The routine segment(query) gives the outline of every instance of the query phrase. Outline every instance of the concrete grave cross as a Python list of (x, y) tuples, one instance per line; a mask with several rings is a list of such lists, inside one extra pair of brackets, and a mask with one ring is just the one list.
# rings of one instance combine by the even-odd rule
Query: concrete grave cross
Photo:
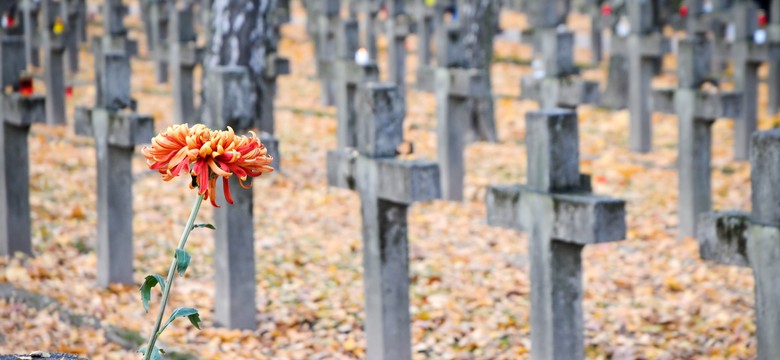
[(751, 137), (757, 128), (758, 90), (758, 69), (761, 64), (776, 59), (780, 59), (780, 38), (773, 39), (773, 41), (761, 43), (754, 42), (754, 34), (757, 30), (758, 9), (756, 4), (751, 1), (734, 3), (733, 9), (735, 32), (735, 41), (730, 45), (734, 72), (735, 89), (743, 94), (740, 119), (734, 125), (734, 155), (736, 160), (746, 160), (749, 155)]
[(355, 100), (358, 87), (365, 83), (378, 81), (379, 75), (379, 70), (376, 62), (371, 60), (364, 64), (359, 64), (354, 60), (354, 56), (359, 47), (359, 32), (357, 20), (345, 20), (340, 28), (337, 38), (338, 50), (340, 59), (334, 63), (334, 73), (333, 78), (335, 86), (335, 95), (338, 121), (337, 134), (338, 147), (357, 147), (357, 110)]
[(86, 19), (86, 7), (85, 0), (63, 0), (62, 4), (65, 8), (66, 23), (68, 27), (65, 40), (67, 49), (67, 66), (70, 73), (76, 73), (79, 69), (79, 45), (82, 34), (81, 33), (85, 25)]
[(148, 11), (150, 36), (148, 37), (151, 41), (149, 47), (155, 62), (155, 73), (157, 84), (167, 83), (168, 79), (168, 62), (169, 58), (168, 51), (169, 28), (168, 24), (170, 11), (169, 7), (175, 7), (176, 0), (144, 0), (148, 2)]
[(41, 27), (40, 34), (44, 51), (44, 80), (46, 84), (46, 111), (47, 123), (51, 125), (64, 124), (66, 120), (65, 87), (65, 56), (66, 44), (71, 30), (68, 23), (67, 9), (63, 0), (42, 0), (40, 4), (39, 18), (38, 22)]
[(697, 235), (700, 246), (700, 254), (702, 259), (721, 264), (748, 267), (752, 268), (755, 279), (755, 313), (758, 350), (757, 358), (761, 360), (773, 360), (780, 351), (780, 343), (776, 342), (780, 330), (780, 273), (780, 209), (777, 205), (780, 201), (780, 193), (777, 186), (777, 180), (780, 176), (780, 164), (777, 160), (780, 156), (780, 129), (776, 128), (771, 130), (758, 132), (753, 135), (750, 159), (751, 163), (752, 213), (732, 212), (714, 212), (701, 214)]
[(388, 17), (385, 23), (386, 29), (386, 37), (388, 41), (387, 51), (388, 59), (388, 69), (389, 77), (393, 83), (397, 85), (402, 96), (405, 100), (406, 51), (406, 38), (410, 32), (411, 22), (411, 18), (405, 11), (405, 2), (408, 0), (387, 0), (385, 3), (387, 7)]
[(533, 100), (539, 102), (540, 108), (545, 109), (562, 107), (567, 108), (574, 108), (581, 104), (596, 104), (600, 102), (598, 82), (585, 80), (576, 75), (578, 71), (573, 60), (574, 35), (570, 31), (553, 28), (542, 28), (534, 30), (534, 36), (540, 48), (535, 50), (536, 55), (540, 56), (543, 67), (542, 71), (521, 78), (521, 99)]
[(28, 136), (31, 124), (45, 122), (45, 98), (41, 96), (20, 94), (20, 75), (26, 66), (24, 36), (17, 33), (12, 34), (0, 33), (0, 84), (3, 91), (0, 95), (0, 241), (0, 256), (12, 255), (18, 251), (32, 255), (31, 236), (31, 221), (29, 197), (29, 186), (30, 182)]
[[(238, 176), (231, 176), (228, 180), (234, 204), (230, 205), (219, 194), (217, 202), (221, 207), (214, 210), (215, 240), (214, 263), (216, 270), (216, 293), (214, 317), (217, 324), (230, 328), (245, 329), (255, 329), (257, 325), (256, 318), (256, 284), (254, 251), (253, 202), (252, 188), (246, 189), (240, 186)], [(241, 66), (216, 66), (209, 69), (206, 77), (204, 122), (210, 129), (223, 130), (230, 126), (239, 134), (252, 129), (256, 122), (255, 104), (257, 100), (247, 67)], [(278, 142), (270, 134), (260, 133), (260, 139), (274, 158), (274, 168), (278, 167)], [(222, 182), (218, 180), (216, 194), (223, 193)], [(250, 177), (244, 183), (251, 181)]]
[(570, 110), (552, 109), (526, 114), (528, 178), (527, 185), (489, 186), (486, 199), (489, 224), (529, 232), (529, 256), (531, 260), (531, 334), (533, 359), (584, 359), (584, 331), (582, 307), (582, 248), (587, 245), (623, 240), (626, 230), (624, 200), (590, 194), (588, 190), (589, 179), (579, 173), (578, 124), (576, 113)]
[(174, 100), (174, 122), (196, 124), (194, 104), (194, 68), (203, 62), (204, 50), (196, 46), (197, 35), (194, 28), (194, 18), (193, 3), (187, 3), (182, 9), (173, 4), (169, 7), (170, 15), (168, 34), (170, 35), (170, 60), (171, 65), (172, 89)]
[(656, 111), (677, 114), (679, 130), (678, 153), (678, 201), (679, 237), (695, 236), (698, 215), (711, 210), (711, 170), (710, 166), (711, 152), (711, 126), (718, 118), (736, 118), (740, 115), (741, 97), (739, 93), (722, 91), (718, 92), (703, 91), (698, 88), (709, 76), (709, 61), (710, 44), (705, 38), (681, 39), (678, 51), (678, 89), (656, 89), (651, 96), (652, 108)]
[(289, 59), (282, 57), (277, 53), (271, 53), (266, 56), (266, 67), (262, 77), (264, 91), (262, 93), (260, 97), (262, 111), (257, 120), (256, 127), (263, 132), (273, 135), (275, 134), (275, 107), (274, 102), (277, 92), (277, 80), (279, 76), (291, 74)]
[(409, 306), (408, 241), (407, 210), (413, 203), (433, 200), (440, 197), (438, 167), (436, 163), (421, 161), (407, 161), (395, 159), (397, 147), (403, 142), (403, 126), (404, 113), (403, 102), (396, 86), (390, 84), (370, 83), (358, 89), (358, 142), (356, 150), (347, 148), (329, 152), (327, 157), (328, 185), (358, 190), (361, 200), (362, 228), (364, 251), (365, 320), (367, 343), (366, 359), (411, 360), (411, 320)]
[(325, 105), (335, 105), (335, 98), (333, 84), (323, 66), (332, 66), (332, 63), (337, 60), (336, 47), (336, 38), (340, 22), (340, 0), (323, 0), (310, 4), (310, 6), (319, 6), (317, 25), (317, 35), (314, 39), (315, 50), (317, 58), (318, 70), (318, 76), (321, 81), (321, 102)]
[(40, 9), (40, 2), (32, 0), (21, 0), (22, 21), (24, 29), (25, 49), (25, 58), (28, 64), (36, 67), (40, 66), (39, 40), (37, 35), (38, 31), (38, 16)]
[[(768, 90), (768, 112), (772, 115), (777, 114), (780, 109), (780, 57), (773, 57), (769, 59), (769, 74), (767, 78)], [(776, 43), (780, 42), (780, 16), (771, 16), (766, 28), (767, 34), (767, 41), (770, 43)], [(775, 13), (780, 13), (780, 0), (770, 0), (770, 12)]]
[(147, 143), (154, 135), (154, 120), (151, 116), (139, 115), (135, 113), (100, 107), (91, 108), (77, 107), (74, 113), (75, 131), (77, 135), (94, 137), (95, 141), (97, 164), (97, 255), (98, 261), (97, 281), (99, 286), (106, 287), (112, 283), (133, 284), (133, 191), (132, 160), (135, 146)]
[(668, 39), (663, 36), (662, 31), (663, 25), (654, 23), (657, 16), (658, 4), (649, 0), (639, 0), (626, 3), (630, 23), (632, 26), (627, 41), (628, 79), (628, 104), (630, 119), (629, 146), (631, 150), (639, 152), (649, 152), (652, 144), (652, 126), (649, 100), (651, 92), (651, 80), (661, 69), (661, 62), (664, 55), (670, 51), (670, 44)]
[(125, 52), (129, 56), (134, 56), (138, 54), (138, 45), (136, 41), (128, 38), (128, 31), (124, 24), (124, 17), (129, 11), (127, 7), (123, 5), (122, 0), (107, 0), (101, 5), (101, 10), (103, 17), (103, 33), (101, 37), (93, 39), (93, 52), (102, 51), (117, 50)]

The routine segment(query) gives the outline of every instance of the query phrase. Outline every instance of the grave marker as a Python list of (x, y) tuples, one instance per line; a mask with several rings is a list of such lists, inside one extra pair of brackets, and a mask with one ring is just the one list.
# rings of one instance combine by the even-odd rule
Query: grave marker
[(25, 57), (28, 65), (31, 65), (36, 67), (40, 66), (40, 54), (38, 46), (38, 40), (35, 35), (37, 33), (36, 29), (38, 29), (38, 20), (40, 8), (40, 2), (31, 0), (22, 0), (21, 4), (22, 12), (22, 20), (24, 28), (25, 50)]
[(529, 232), (529, 257), (531, 261), (531, 329), (532, 359), (581, 359), (585, 357), (582, 300), (583, 295), (581, 250), (587, 245), (623, 240), (626, 232), (624, 200), (590, 194), (579, 171), (578, 124), (576, 113), (570, 110), (550, 109), (526, 114), (528, 178), (527, 185), (489, 186), (486, 198), (489, 224)]
[(170, 47), (170, 56), (172, 84), (172, 90), (174, 101), (174, 122), (196, 124), (194, 101), (194, 68), (203, 62), (204, 49), (198, 48), (196, 43), (197, 37), (194, 27), (194, 15), (192, 3), (186, 3), (182, 9), (171, 3), (169, 9), (171, 11), (168, 32), (171, 36)]
[(130, 83), (131, 70), (129, 56), (122, 51), (110, 50), (99, 53), (103, 59), (94, 63), (102, 69), (96, 71), (99, 76), (95, 81), (101, 84), (102, 91), (97, 100), (94, 108), (78, 107), (74, 110), (75, 133), (82, 136), (92, 136), (95, 140), (97, 172), (97, 254), (98, 262), (97, 281), (99, 286), (106, 287), (112, 283), (133, 284), (133, 190), (132, 159), (135, 145), (147, 143), (154, 135), (154, 121), (152, 117), (125, 110), (131, 106)]
[[(256, 287), (254, 247), (253, 206), (253, 191), (240, 186), (238, 176), (231, 176), (228, 180), (234, 204), (229, 206), (220, 195), (217, 202), (221, 207), (214, 210), (215, 240), (214, 263), (216, 271), (216, 293), (221, 295), (215, 299), (214, 319), (217, 324), (233, 329), (255, 329), (257, 325), (256, 320)], [(204, 122), (209, 128), (222, 130), (229, 126), (239, 133), (252, 129), (256, 123), (255, 104), (257, 100), (247, 67), (240, 66), (214, 66), (209, 69), (206, 77)], [(277, 163), (278, 145), (273, 138), (262, 132), (260, 138)], [(222, 194), (222, 183), (218, 181), (216, 194)]]
[(44, 50), (44, 80), (46, 84), (46, 122), (51, 125), (64, 124), (66, 120), (65, 87), (65, 58), (66, 42), (70, 31), (69, 26), (66, 22), (67, 18), (67, 12), (63, 2), (54, 0), (42, 0), (40, 4), (39, 23), (42, 27), (40, 33), (42, 40), (42, 46)]
[(598, 104), (600, 100), (599, 96), (598, 83), (584, 80), (576, 75), (580, 72), (575, 66), (573, 57), (574, 41), (574, 34), (564, 28), (570, 5), (568, 0), (547, 1), (543, 0), (535, 0), (528, 3), (529, 24), (533, 30), (533, 37), (535, 61), (541, 65), (533, 75), (524, 76), (521, 80), (521, 89), (520, 98), (537, 101), (541, 109), (560, 108), (574, 108), (581, 104)]
[(155, 73), (157, 84), (167, 83), (168, 79), (168, 61), (169, 57), (168, 50), (168, 29), (169, 15), (170, 11), (169, 6), (175, 7), (176, 0), (169, 1), (165, 0), (146, 0), (150, 2), (148, 6), (149, 11), (148, 15), (150, 24), (149, 30), (151, 31), (150, 38), (151, 42), (149, 47), (155, 62)]
[(334, 105), (335, 101), (334, 86), (331, 80), (327, 79), (326, 75), (323, 71), (323, 66), (332, 66), (332, 62), (336, 60), (336, 36), (340, 21), (339, 15), (340, 9), (340, 0), (322, 0), (308, 6), (320, 6), (318, 13), (317, 36), (314, 40), (317, 57), (318, 71), (318, 75), (321, 81), (321, 102), (325, 105)]
[[(406, 50), (406, 37), (410, 33), (411, 19), (405, 11), (405, 4), (406, 0), (386, 0), (385, 5), (387, 9), (388, 17), (385, 22), (386, 30), (388, 65), (388, 70), (390, 81), (397, 85), (400, 92), (405, 100)], [(376, 57), (371, 58), (376, 60)]]
[(740, 93), (720, 91), (716, 93), (699, 90), (699, 86), (708, 80), (709, 73), (711, 44), (703, 37), (680, 40), (678, 51), (678, 88), (655, 90), (652, 95), (652, 108), (656, 111), (677, 114), (679, 130), (678, 153), (678, 200), (679, 236), (695, 236), (699, 214), (710, 211), (711, 207), (710, 161), (711, 153), (711, 126), (717, 118), (734, 118), (740, 115), (741, 97)]
[(663, 24), (657, 22), (657, 4), (647, 0), (631, 1), (626, 4), (631, 28), (627, 41), (628, 77), (628, 103), (630, 119), (629, 148), (633, 151), (644, 153), (650, 151), (652, 146), (652, 125), (649, 98), (650, 100), (652, 78), (661, 71), (661, 64), (664, 54), (670, 51), (670, 45), (668, 39), (663, 36)]
[(754, 2), (739, 2), (734, 4), (735, 34), (735, 40), (731, 45), (735, 89), (742, 94), (741, 116), (734, 126), (734, 155), (736, 160), (746, 160), (749, 156), (751, 135), (757, 130), (758, 88), (758, 69), (761, 64), (780, 57), (780, 41), (773, 43), (758, 43), (754, 41), (754, 35), (757, 30), (758, 9)]
[(780, 351), (780, 343), (776, 342), (780, 329), (780, 295), (778, 284), (780, 277), (780, 221), (778, 203), (780, 196), (776, 186), (780, 168), (777, 160), (780, 156), (780, 129), (774, 129), (755, 133), (752, 138), (751, 163), (751, 181), (753, 210), (751, 214), (740, 212), (715, 212), (702, 214), (697, 234), (700, 245), (701, 258), (720, 264), (747, 267), (752, 268), (755, 279), (755, 315), (757, 344), (757, 358), (761, 360), (774, 359)]
[(361, 199), (362, 228), (364, 247), (365, 322), (367, 344), (366, 359), (411, 360), (411, 319), (409, 307), (409, 295), (407, 211), (414, 202), (429, 201), (439, 197), (438, 166), (432, 162), (395, 160), (397, 147), (403, 142), (403, 124), (404, 114), (403, 101), (396, 85), (370, 83), (359, 89), (357, 103), (359, 107), (358, 138), (357, 150), (346, 148), (328, 152), (327, 158), (328, 185), (357, 190)]
[(442, 199), (457, 201), (463, 201), (463, 187), (465, 172), (464, 155), (467, 132), (468, 127), (472, 125), (471, 100), (485, 96), (487, 84), (483, 72), (477, 69), (471, 69), (460, 67), (465, 64), (460, 28), (456, 26), (449, 25), (438, 29), (437, 42), (440, 46), (437, 50), (438, 64), (443, 64), (443, 67), (436, 68), (432, 78), (418, 78), (419, 86), (435, 93), (436, 97), (437, 135), (437, 159), (440, 165), (441, 177)]
[(334, 82), (338, 124), (337, 129), (337, 141), (339, 148), (357, 146), (357, 107), (355, 102), (356, 92), (362, 84), (378, 81), (379, 75), (379, 70), (376, 62), (370, 61), (364, 64), (357, 64), (353, 57), (359, 46), (359, 30), (357, 20), (345, 20), (341, 24), (337, 38), (337, 44), (338, 60), (334, 63), (333, 76)]
[(20, 95), (21, 72), (26, 68), (24, 36), (19, 28), (11, 28), (0, 34), (0, 84), (2, 88), (0, 110), (2, 126), (0, 128), (0, 167), (0, 256), (9, 256), (18, 251), (32, 255), (31, 238), (31, 212), (29, 200), (29, 186), (30, 182), (28, 136), (31, 124), (45, 122), (45, 97), (36, 95)]
[(577, 75), (579, 71), (574, 64), (573, 57), (574, 35), (568, 31), (563, 31), (553, 28), (540, 28), (534, 30), (534, 36), (538, 38), (538, 43), (541, 47), (541, 55), (543, 66), (543, 71), (530, 75), (524, 76), (521, 80), (521, 91), (520, 98), (537, 101), (541, 109), (558, 108), (574, 108), (582, 104), (597, 104), (601, 101), (597, 82), (585, 80)]

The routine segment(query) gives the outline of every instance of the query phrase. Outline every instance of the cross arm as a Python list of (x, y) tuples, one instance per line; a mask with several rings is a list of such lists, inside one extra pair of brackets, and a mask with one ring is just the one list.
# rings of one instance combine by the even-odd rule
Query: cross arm
[(699, 224), (697, 228), (697, 239), (699, 243), (700, 258), (724, 265), (732, 265), (746, 267), (750, 266), (747, 250), (748, 232), (751, 222), (749, 213), (731, 211), (733, 212), (712, 212), (701, 214)]
[(154, 135), (154, 121), (152, 116), (125, 112), (118, 113), (101, 109), (95, 109), (83, 107), (76, 107), (74, 111), (75, 134), (83, 136), (95, 136), (94, 121), (108, 121), (108, 143), (115, 146), (122, 147), (133, 147), (140, 144), (146, 144)]
[(376, 194), (379, 198), (404, 204), (430, 201), (441, 197), (439, 168), (437, 163), (428, 161), (408, 161), (389, 158), (385, 159), (376, 159), (360, 156), (355, 149), (345, 148), (327, 152), (327, 173), (328, 185), (336, 187), (354, 190), (361, 189), (368, 189)]
[(45, 113), (45, 100), (44, 96), (37, 95), (31, 96), (24, 96), (16, 93), (2, 95), (2, 101), (3, 121), (18, 126), (28, 126), (34, 123), (40, 123), (45, 122), (46, 118)]
[[(735, 92), (723, 92), (713, 93), (704, 91), (692, 90), (696, 92), (696, 101), (688, 106), (695, 106), (695, 117), (700, 119), (713, 120), (720, 118), (738, 118), (741, 112), (741, 93)], [(675, 98), (677, 93), (681, 89), (657, 89), (652, 92), (651, 99), (651, 108), (655, 111), (672, 114), (676, 113)]]
[[(520, 98), (529, 100), (540, 101), (544, 97), (552, 96), (556, 98), (556, 104), (561, 107), (572, 108), (582, 104), (598, 104), (600, 100), (599, 85), (597, 82), (583, 79), (578, 77), (554, 78), (555, 77), (543, 78), (539, 78), (532, 76), (524, 76), (521, 80), (521, 91)], [(548, 93), (553, 91), (553, 95)]]
[(372, 81), (379, 81), (379, 69), (377, 63), (374, 61), (370, 61), (365, 64), (358, 64), (353, 61), (343, 61), (337, 66), (340, 66), (343, 73), (330, 78), (335, 79), (344, 80), (348, 83), (355, 84)]
[(625, 202), (619, 199), (589, 194), (550, 194), (536, 191), (522, 185), (489, 186), (486, 199), (488, 215), (488, 221), (490, 225), (505, 227), (521, 230), (528, 230), (524, 224), (524, 219), (529, 219), (540, 210), (536, 208), (534, 198), (547, 197), (552, 201), (552, 239), (583, 245), (624, 240), (626, 231), (625, 216)]
[(436, 70), (435, 81), (435, 88), (448, 88), (448, 94), (452, 96), (456, 96), (469, 98), (474, 97), (484, 96), (487, 85), (484, 78), (479, 70), (475, 69), (455, 68), (440, 68)]

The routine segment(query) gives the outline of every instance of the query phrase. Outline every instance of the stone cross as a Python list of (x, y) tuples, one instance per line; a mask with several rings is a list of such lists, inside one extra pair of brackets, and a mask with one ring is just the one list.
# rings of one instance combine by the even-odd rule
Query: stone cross
[(45, 121), (45, 97), (36, 95), (20, 95), (20, 76), (26, 67), (25, 44), (21, 29), (15, 28), (0, 34), (0, 84), (2, 89), (0, 107), (0, 163), (0, 256), (10, 256), (17, 251), (32, 255), (31, 238), (31, 221), (29, 197), (29, 185), (30, 181), (29, 168), (28, 134), (32, 123), (41, 123)]
[(68, 70), (72, 73), (78, 72), (79, 68), (79, 51), (80, 43), (84, 41), (86, 34), (81, 32), (86, 29), (86, 0), (66, 0), (62, 3), (66, 10), (68, 30), (66, 33), (67, 60)]
[(194, 27), (194, 15), (192, 3), (187, 3), (183, 8), (179, 8), (175, 3), (171, 3), (168, 8), (171, 12), (168, 32), (171, 38), (170, 45), (170, 56), (172, 84), (172, 90), (174, 101), (174, 122), (196, 124), (194, 102), (194, 68), (202, 63), (204, 52), (202, 48), (198, 48), (196, 43), (197, 37)]
[(377, 19), (381, 6), (382, 0), (360, 0), (362, 3), (362, 8), (363, 16), (361, 20), (360, 27), (363, 34), (363, 45), (367, 50), (371, 59), (378, 59), (377, 34)]
[(168, 82), (168, 39), (169, 6), (175, 7), (176, 0), (147, 0), (150, 2), (149, 7), (149, 17), (151, 36), (150, 35), (151, 42), (149, 47), (155, 62), (155, 74), (157, 83), (161, 84)]
[[(768, 90), (768, 106), (769, 114), (772, 115), (777, 114), (780, 110), (780, 57), (774, 57), (769, 60), (769, 74), (767, 78)], [(770, 43), (775, 43), (780, 42), (780, 16), (770, 16), (767, 28), (767, 41)], [(780, 14), (780, 0), (770, 0), (770, 12), (773, 14)]]
[(739, 93), (721, 91), (716, 93), (699, 90), (700, 85), (708, 80), (710, 65), (708, 54), (711, 50), (710, 44), (704, 37), (680, 40), (678, 51), (678, 88), (656, 90), (652, 93), (651, 106), (656, 111), (677, 114), (679, 130), (678, 153), (678, 201), (679, 235), (683, 237), (695, 235), (698, 215), (711, 210), (710, 160), (711, 156), (711, 127), (715, 120), (721, 118), (737, 118), (740, 113), (741, 97)]
[(780, 155), (780, 129), (775, 129), (753, 133), (752, 142), (752, 150), (750, 156), (751, 167), (752, 213), (732, 212), (715, 212), (701, 214), (700, 225), (697, 231), (701, 258), (720, 264), (748, 267), (752, 268), (755, 280), (755, 313), (758, 350), (757, 358), (761, 360), (774, 359), (780, 352), (780, 345), (777, 341), (777, 337), (780, 332), (780, 286), (780, 254), (780, 209), (777, 205), (780, 200), (780, 194), (776, 185), (780, 170), (780, 164), (777, 160)]
[[(252, 189), (245, 189), (240, 185), (238, 177), (233, 175), (228, 180), (235, 205), (227, 205), (223, 197), (222, 181), (218, 181), (216, 196), (221, 207), (214, 210), (215, 240), (214, 263), (216, 270), (216, 293), (214, 317), (216, 323), (229, 328), (244, 329), (255, 329), (257, 325), (256, 320), (256, 285), (254, 247), (253, 206), (254, 206)], [(252, 129), (256, 123), (255, 104), (257, 100), (249, 75), (248, 69), (241, 66), (215, 66), (208, 69), (206, 76), (204, 122), (211, 129), (225, 129), (230, 125), (238, 134)], [(278, 144), (266, 133), (261, 133), (259, 137), (276, 161), (278, 154)]]
[(97, 254), (98, 262), (97, 281), (99, 286), (106, 287), (112, 283), (133, 284), (133, 225), (132, 160), (135, 146), (146, 143), (154, 136), (154, 121), (152, 117), (128, 112), (119, 112), (104, 108), (93, 108), (77, 107), (74, 113), (76, 128), (76, 134), (84, 136), (93, 136), (95, 140), (97, 163), (97, 197), (98, 229)]
[(406, 51), (406, 37), (410, 33), (411, 19), (409, 15), (405, 12), (405, 4), (406, 0), (386, 0), (385, 2), (387, 9), (388, 17), (385, 23), (386, 29), (388, 64), (388, 70), (390, 81), (397, 85), (403, 99), (405, 99)]
[(46, 122), (51, 125), (62, 124), (66, 123), (65, 84), (65, 57), (66, 43), (70, 30), (67, 22), (67, 11), (62, 0), (42, 0), (40, 4), (39, 19), (40, 31), (44, 53), (44, 76), (46, 87)]
[[(604, 30), (610, 28), (611, 23), (614, 21), (613, 14), (602, 14), (602, 5), (609, 2), (599, 0), (591, 0), (587, 2), (587, 9), (590, 15), (591, 21), (590, 39), (591, 55), (593, 64), (597, 65), (601, 63), (603, 50), (603, 34)], [(613, 38), (615, 35), (613, 32)]]
[(25, 50), (25, 57), (28, 65), (31, 65), (36, 67), (40, 66), (40, 60), (38, 42), (36, 35), (38, 27), (38, 14), (40, 10), (40, 4), (38, 1), (30, 0), (21, 0), (22, 20), (24, 28)]
[(336, 57), (336, 36), (340, 21), (340, 0), (323, 0), (312, 3), (308, 6), (317, 6), (319, 15), (317, 26), (317, 36), (314, 40), (316, 55), (317, 53), (318, 75), (321, 80), (321, 102), (325, 105), (335, 105), (335, 95), (332, 81), (327, 79), (326, 75), (323, 71), (322, 63), (332, 63)]
[[(258, 117), (256, 127), (263, 132), (271, 135), (275, 135), (275, 107), (274, 102), (277, 91), (277, 78), (281, 75), (286, 75), (291, 73), (289, 59), (282, 57), (277, 53), (272, 53), (267, 55), (266, 60), (266, 67), (263, 76), (264, 91), (261, 95), (261, 113)], [(279, 165), (278, 158), (274, 157), (274, 162), (277, 170)]]
[(337, 113), (337, 139), (338, 147), (355, 147), (357, 143), (357, 110), (355, 99), (358, 87), (365, 83), (378, 81), (379, 75), (379, 70), (375, 60), (364, 64), (355, 63), (354, 56), (359, 47), (359, 30), (357, 21), (349, 19), (342, 22), (337, 38), (337, 50), (338, 60), (333, 63), (334, 68), (332, 77), (335, 85), (335, 94)]
[(96, 80), (102, 90), (93, 108), (77, 107), (74, 112), (75, 131), (77, 135), (94, 137), (95, 141), (97, 170), (97, 254), (98, 262), (97, 281), (99, 286), (106, 287), (112, 283), (133, 284), (133, 227), (132, 160), (135, 146), (146, 143), (154, 136), (154, 119), (150, 116), (140, 115), (131, 110), (124, 110), (131, 107), (130, 80), (131, 73), (129, 56), (122, 51), (111, 50), (100, 53), (101, 59), (96, 59), (96, 65), (103, 67), (95, 72), (100, 75)]
[(418, 66), (426, 66), (431, 64), (431, 40), (433, 35), (437, 6), (429, 6), (423, 1), (418, 1), (414, 13), (416, 16), (416, 32), (417, 40)]
[(588, 190), (589, 179), (579, 173), (578, 120), (573, 110), (551, 109), (526, 114), (527, 173), (528, 183), (524, 185), (489, 186), (486, 197), (488, 224), (529, 232), (529, 251), (531, 278), (531, 359), (581, 359), (585, 358), (582, 302), (583, 293), (581, 252), (584, 246), (621, 240), (626, 234), (624, 200), (590, 194)]
[(429, 201), (439, 197), (439, 171), (435, 162), (396, 160), (397, 148), (403, 141), (403, 124), (404, 114), (403, 101), (396, 86), (391, 84), (368, 83), (358, 91), (358, 140), (357, 149), (344, 148), (327, 153), (328, 185), (357, 190), (361, 199), (365, 301), (365, 327), (367, 342), (366, 359), (411, 360), (411, 319), (409, 307), (409, 294), (407, 214), (409, 206), (416, 202)]
[(463, 201), (463, 188), (465, 172), (464, 155), (467, 129), (471, 123), (470, 100), (485, 96), (487, 84), (483, 73), (477, 69), (468, 69), (463, 67), (465, 60), (463, 56), (460, 27), (451, 25), (447, 25), (437, 29), (437, 62), (441, 67), (433, 69), (432, 76), (425, 73), (426, 77), (418, 78), (418, 86), (435, 93), (436, 97), (437, 135), (437, 158), (440, 163), (442, 198), (447, 200), (458, 201)]
[(741, 118), (734, 124), (734, 155), (736, 160), (745, 160), (749, 157), (750, 143), (751, 136), (757, 129), (758, 89), (758, 69), (761, 64), (780, 57), (780, 37), (774, 43), (757, 43), (753, 40), (757, 27), (758, 12), (757, 5), (751, 1), (734, 3), (733, 9), (735, 32), (735, 40), (731, 45), (735, 89), (742, 93)]
[(520, 98), (537, 101), (542, 109), (562, 107), (567, 108), (574, 108), (581, 104), (599, 104), (599, 91), (597, 82), (585, 80), (575, 74), (579, 72), (573, 61), (574, 34), (569, 31), (555, 28), (538, 28), (533, 31), (540, 48), (540, 54), (544, 70), (538, 71), (531, 75), (524, 76), (521, 80), (521, 91)]
[(661, 64), (664, 54), (670, 51), (670, 42), (662, 35), (663, 24), (658, 23), (657, 18), (658, 5), (656, 1), (644, 0), (626, 2), (631, 29), (627, 40), (628, 78), (628, 103), (630, 118), (629, 147), (632, 151), (644, 153), (650, 151), (652, 146), (652, 126), (649, 100), (651, 92), (651, 82), (653, 77), (661, 71)]
[(93, 39), (93, 51), (97, 49), (102, 50), (121, 50), (125, 52), (130, 56), (134, 56), (138, 54), (138, 45), (136, 41), (129, 38), (127, 29), (124, 25), (124, 17), (128, 12), (128, 8), (122, 4), (122, 0), (106, 0), (101, 9), (103, 16), (103, 33), (101, 37)]

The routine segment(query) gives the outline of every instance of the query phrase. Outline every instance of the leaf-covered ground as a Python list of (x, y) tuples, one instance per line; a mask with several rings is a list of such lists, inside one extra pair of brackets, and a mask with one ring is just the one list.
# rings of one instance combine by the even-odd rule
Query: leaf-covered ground
[[(351, 192), (325, 186), (325, 152), (335, 147), (335, 109), (320, 104), (311, 43), (306, 37), (302, 10), (295, 1), (295, 22), (284, 27), (281, 53), (292, 60), (293, 74), (280, 78), (276, 118), (283, 170), (254, 182), (258, 331), (224, 330), (213, 325), (214, 274), (211, 254), (214, 247), (209, 231), (196, 231), (187, 246), (194, 260), (186, 277), (173, 287), (171, 306), (191, 306), (200, 309), (204, 330), (198, 331), (184, 321), (171, 325), (161, 340), (205, 359), (330, 359), (363, 358), (364, 348), (359, 198)], [(754, 358), (753, 277), (748, 269), (709, 265), (699, 260), (696, 240), (676, 238), (676, 121), (674, 116), (654, 115), (654, 152), (645, 155), (627, 152), (628, 114), (581, 106), (579, 113), (582, 170), (593, 175), (595, 192), (627, 199), (627, 241), (588, 247), (583, 252), (587, 357), (594, 359)], [(520, 77), (531, 69), (505, 61), (493, 66), (500, 143), (473, 143), (466, 149), (466, 201), (459, 203), (440, 201), (413, 206), (409, 215), (411, 299), (414, 357), (418, 359), (513, 359), (529, 357), (529, 276), (526, 235), (486, 226), (484, 197), (487, 184), (525, 182), (524, 114), (537, 105), (517, 99)], [(144, 313), (136, 286), (96, 287), (95, 156), (91, 139), (74, 136), (71, 124), (63, 128), (34, 125), (30, 136), (31, 188), (34, 258), (0, 258), (0, 281), (54, 298), (71, 311), (92, 316), (146, 336), (156, 315)], [(147, 272), (165, 273), (194, 195), (184, 179), (164, 184), (138, 155), (134, 160), (134, 229), (135, 281), (139, 285)], [(65, 324), (54, 311), (39, 311), (18, 303), (0, 300), (0, 353), (24, 353), (37, 350), (71, 352), (97, 359), (133, 359), (138, 356), (108, 341), (102, 330)], [(732, 122), (724, 119), (713, 126), (713, 208), (750, 210), (749, 164), (732, 161)], [(408, 87), (406, 137), (415, 143), (413, 158), (435, 159), (434, 97)], [(133, 60), (133, 90), (143, 112), (155, 115), (157, 131), (173, 124), (169, 85), (155, 85), (151, 61)], [(83, 70), (74, 77), (77, 85), (68, 106), (93, 104), (91, 55), (82, 50)], [(530, 58), (530, 48), (500, 40), (495, 51), (504, 58)], [(501, 20), (505, 28), (518, 29), (525, 26), (522, 15), (506, 13)], [(775, 120), (765, 115), (766, 89), (761, 88), (760, 128), (767, 129)], [(136, 12), (127, 22), (135, 39), (143, 40)], [(581, 32), (588, 28), (584, 18), (575, 15), (571, 27)], [(604, 81), (604, 65), (584, 75)], [(410, 50), (408, 81), (413, 81), (416, 58)], [(199, 217), (207, 222), (213, 212), (206, 206)], [(578, 61), (588, 61), (587, 50), (577, 50)], [(665, 75), (657, 82), (673, 85), (673, 75)], [(411, 37), (407, 43), (412, 51), (416, 43)], [(153, 310), (160, 297), (152, 295)], [(671, 57), (666, 68), (673, 69)]]

